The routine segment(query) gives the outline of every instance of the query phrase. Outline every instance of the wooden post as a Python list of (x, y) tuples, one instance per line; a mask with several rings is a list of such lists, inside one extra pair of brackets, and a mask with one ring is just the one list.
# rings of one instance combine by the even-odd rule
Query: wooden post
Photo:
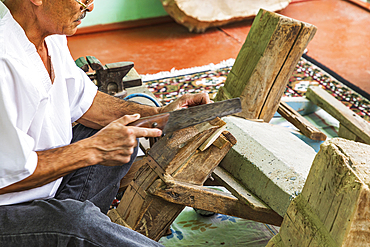
[(354, 142), (339, 138), (334, 138), (322, 144), (321, 148), (314, 161), (305, 185), (300, 195), (293, 200), (288, 209), (278, 235), (273, 238), (267, 246), (271, 247), (284, 246), (299, 246), (303, 247), (314, 246), (353, 246), (360, 247), (369, 245), (370, 241), (370, 191), (369, 187), (370, 177), (370, 160), (368, 155), (370, 152), (370, 146), (365, 144)]
[(261, 9), (255, 19), (244, 44), (236, 59), (235, 63), (225, 82), (225, 86), (219, 89), (215, 99), (216, 101), (240, 97), (242, 102), (242, 112), (236, 115), (249, 119), (262, 119), (267, 122), (269, 122), (278, 108), (280, 100), (284, 92), (289, 79), (296, 65), (304, 50), (316, 32), (316, 27), (310, 24), (302, 22), (274, 13)]

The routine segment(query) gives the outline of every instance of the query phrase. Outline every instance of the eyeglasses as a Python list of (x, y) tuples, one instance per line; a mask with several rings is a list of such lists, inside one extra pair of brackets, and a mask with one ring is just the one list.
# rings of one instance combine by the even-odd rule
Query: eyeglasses
[(87, 0), (86, 3), (84, 3), (78, 0), (74, 0), (83, 7), (81, 11), (82, 12), (86, 11), (89, 7), (93, 4), (94, 0)]

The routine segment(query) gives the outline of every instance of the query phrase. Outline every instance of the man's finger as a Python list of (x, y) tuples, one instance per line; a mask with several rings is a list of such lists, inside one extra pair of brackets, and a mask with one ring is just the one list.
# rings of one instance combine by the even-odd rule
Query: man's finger
[(130, 123), (135, 121), (139, 119), (140, 118), (140, 114), (136, 113), (137, 114), (130, 115), (126, 115), (120, 118), (118, 121), (120, 121), (120, 123), (126, 126), (127, 125)]
[(206, 93), (199, 93), (197, 94), (191, 95), (187, 102), (189, 107), (198, 105), (211, 103), (211, 101), (208, 94)]
[(160, 137), (162, 135), (162, 131), (160, 129), (154, 128), (148, 128), (136, 127), (134, 126), (129, 128), (133, 128), (136, 136), (137, 138), (146, 137)]

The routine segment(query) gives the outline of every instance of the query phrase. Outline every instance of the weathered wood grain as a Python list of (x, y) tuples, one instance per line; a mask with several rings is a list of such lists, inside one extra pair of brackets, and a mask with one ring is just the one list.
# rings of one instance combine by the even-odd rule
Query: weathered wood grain
[(269, 122), (278, 108), (279, 103), (289, 79), (297, 63), (305, 48), (313, 37), (316, 32), (316, 27), (284, 16), (261, 9), (255, 19), (244, 44), (240, 51), (223, 87), (219, 91), (216, 96), (215, 100), (222, 100), (231, 98), (240, 97), (242, 102), (242, 112), (236, 115), (249, 119), (262, 119), (267, 122)]
[(326, 135), (317, 128), (311, 123), (292, 108), (286, 103), (284, 102), (280, 102), (280, 104), (278, 110), (277, 110), (279, 114), (291, 123), (297, 128), (301, 131), (302, 134), (309, 138), (313, 140), (317, 140), (322, 141), (326, 140)]
[(184, 204), (177, 204), (154, 195), (153, 188), (158, 184), (154, 181), (164, 181), (165, 185), (172, 179), (177, 179), (191, 184), (202, 185), (234, 143), (227, 141), (230, 139), (234, 141), (230, 134), (227, 135), (221, 134), (222, 140), (218, 141), (218, 145), (212, 145), (203, 151), (198, 149), (212, 134), (225, 124), (221, 119), (215, 119), (215, 120), (177, 131), (162, 138), (149, 150), (148, 154), (139, 165), (140, 167), (136, 174), (134, 179), (127, 188), (122, 198), (121, 202), (113, 214), (115, 223), (123, 222), (128, 225), (133, 229), (143, 234), (152, 239), (157, 240), (164, 234), (169, 226), (186, 205)]
[[(370, 144), (370, 124), (347, 107), (342, 103), (336, 99), (323, 89), (317, 85), (313, 87), (309, 87), (307, 91), (306, 96), (309, 100), (323, 109), (339, 121), (341, 125), (350, 131), (360, 139), (362, 139), (365, 143)], [(348, 136), (345, 133), (345, 136), (339, 136), (344, 138)], [(340, 134), (344, 133), (342, 129)], [(353, 137), (350, 138), (353, 139)]]
[(153, 194), (173, 203), (189, 206), (195, 208), (217, 213), (219, 213), (270, 224), (279, 226), (283, 218), (272, 210), (265, 207), (261, 208), (256, 208), (239, 200), (239, 199), (227, 193), (204, 187), (182, 182), (176, 181), (169, 183), (164, 186), (162, 181), (157, 181), (157, 184), (153, 185), (150, 191)]
[(280, 235), (271, 240), (268, 246), (344, 246), (368, 246), (370, 239), (370, 223), (369, 219), (370, 213), (370, 192), (369, 188), (370, 180), (370, 158), (368, 154), (370, 151), (370, 146), (365, 144), (355, 142), (339, 138), (335, 138), (323, 143), (321, 148), (314, 161), (311, 170), (301, 194), (293, 200), (288, 209), (279, 232)]

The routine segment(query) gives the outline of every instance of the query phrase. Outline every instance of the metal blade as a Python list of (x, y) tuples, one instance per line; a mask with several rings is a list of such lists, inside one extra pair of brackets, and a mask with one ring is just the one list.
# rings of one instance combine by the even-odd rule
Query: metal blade
[(221, 117), (237, 113), (241, 111), (241, 102), (239, 98), (236, 98), (217, 102), (208, 104), (200, 105), (170, 112), (170, 116), (168, 121), (166, 125), (163, 130), (163, 133), (167, 133), (198, 124), (207, 121), (211, 120), (217, 117)]

